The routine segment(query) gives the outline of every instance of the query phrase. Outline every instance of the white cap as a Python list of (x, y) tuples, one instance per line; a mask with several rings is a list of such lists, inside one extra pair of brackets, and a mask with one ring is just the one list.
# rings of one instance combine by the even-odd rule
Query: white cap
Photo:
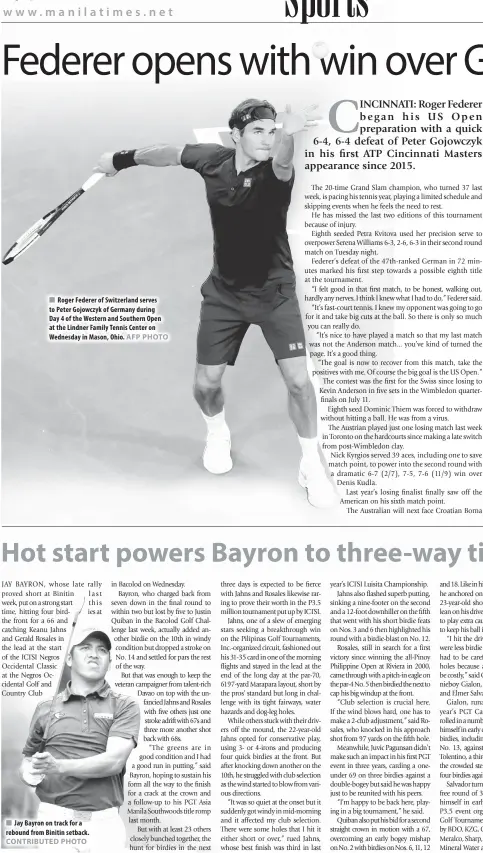
[(73, 647), (80, 644), (90, 636), (96, 636), (106, 643), (106, 645), (109, 651), (111, 650), (111, 641), (109, 636), (110, 628), (99, 622), (87, 622), (78, 622), (74, 630), (70, 643), (69, 653), (71, 652)]

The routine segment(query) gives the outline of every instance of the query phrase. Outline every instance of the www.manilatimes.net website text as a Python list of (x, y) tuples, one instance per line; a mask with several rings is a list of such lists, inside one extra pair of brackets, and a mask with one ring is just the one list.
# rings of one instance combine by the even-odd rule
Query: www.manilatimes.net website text
[(98, 7), (78, 6), (67, 9), (63, 8), (53, 9), (55, 8), (44, 9), (30, 8), (26, 9), (22, 8), (4, 8), (3, 13), (4, 17), (61, 18), (141, 18), (145, 17), (158, 18), (170, 18), (171, 9), (151, 9), (147, 10), (133, 9), (120, 9), (108, 7)]

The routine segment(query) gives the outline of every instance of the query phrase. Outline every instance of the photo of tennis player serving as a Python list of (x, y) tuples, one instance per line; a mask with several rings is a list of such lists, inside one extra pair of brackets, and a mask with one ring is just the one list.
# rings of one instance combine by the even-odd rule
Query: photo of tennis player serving
[(142, 165), (156, 167), (179, 166), (196, 171), (204, 179), (213, 230), (214, 249), (213, 267), (201, 290), (203, 298), (198, 329), (194, 395), (205, 421), (207, 432), (203, 458), (204, 469), (213, 474), (225, 474), (232, 469), (231, 436), (225, 417), (222, 379), (227, 365), (234, 365), (245, 334), (252, 324), (259, 326), (272, 352), (288, 391), (289, 413), (300, 443), (301, 453), (298, 482), (306, 491), (309, 503), (318, 509), (334, 504), (336, 495), (322, 463), (318, 448), (316, 397), (307, 366), (304, 329), (295, 289), (295, 277), (286, 224), (294, 180), (294, 136), (317, 123), (317, 106), (313, 105), (293, 113), (289, 105), (280, 116), (281, 130), (277, 135), (277, 111), (267, 100), (247, 99), (234, 108), (228, 121), (234, 147), (200, 143), (181, 146), (159, 144), (102, 155), (96, 167), (96, 172), (112, 176), (125, 169)]

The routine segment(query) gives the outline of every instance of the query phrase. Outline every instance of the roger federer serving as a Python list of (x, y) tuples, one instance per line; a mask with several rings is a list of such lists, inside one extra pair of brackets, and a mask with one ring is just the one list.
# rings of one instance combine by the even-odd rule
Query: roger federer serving
[(307, 369), (304, 330), (295, 289), (295, 278), (286, 225), (294, 179), (294, 135), (313, 123), (315, 106), (294, 114), (288, 106), (282, 117), (282, 128), (276, 142), (276, 111), (268, 101), (249, 99), (234, 108), (229, 121), (235, 148), (211, 144), (188, 144), (181, 147), (159, 144), (139, 149), (102, 154), (96, 169), (108, 175), (138, 164), (159, 167), (180, 165), (197, 172), (204, 179), (214, 234), (214, 260), (212, 270), (201, 290), (203, 298), (198, 334), (194, 395), (207, 425), (207, 436), (203, 459), (204, 467), (213, 474), (227, 473), (232, 467), (230, 432), (225, 420), (222, 378), (227, 365), (234, 364), (245, 334), (251, 324), (259, 326), (276, 360), (289, 394), (289, 412), (296, 429), (302, 452), (298, 482), (306, 489), (309, 502), (316, 507), (325, 507), (334, 501), (335, 493), (322, 465), (317, 442), (317, 414), (315, 393)]

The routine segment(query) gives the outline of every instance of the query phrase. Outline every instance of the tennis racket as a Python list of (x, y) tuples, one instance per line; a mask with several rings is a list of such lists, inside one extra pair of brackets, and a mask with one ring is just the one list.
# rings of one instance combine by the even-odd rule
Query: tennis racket
[(57, 207), (47, 213), (19, 237), (15, 243), (11, 246), (2, 258), (2, 263), (5, 265), (10, 264), (38, 240), (60, 217), (73, 203), (102, 179), (105, 177), (104, 173), (93, 173), (83, 185)]

